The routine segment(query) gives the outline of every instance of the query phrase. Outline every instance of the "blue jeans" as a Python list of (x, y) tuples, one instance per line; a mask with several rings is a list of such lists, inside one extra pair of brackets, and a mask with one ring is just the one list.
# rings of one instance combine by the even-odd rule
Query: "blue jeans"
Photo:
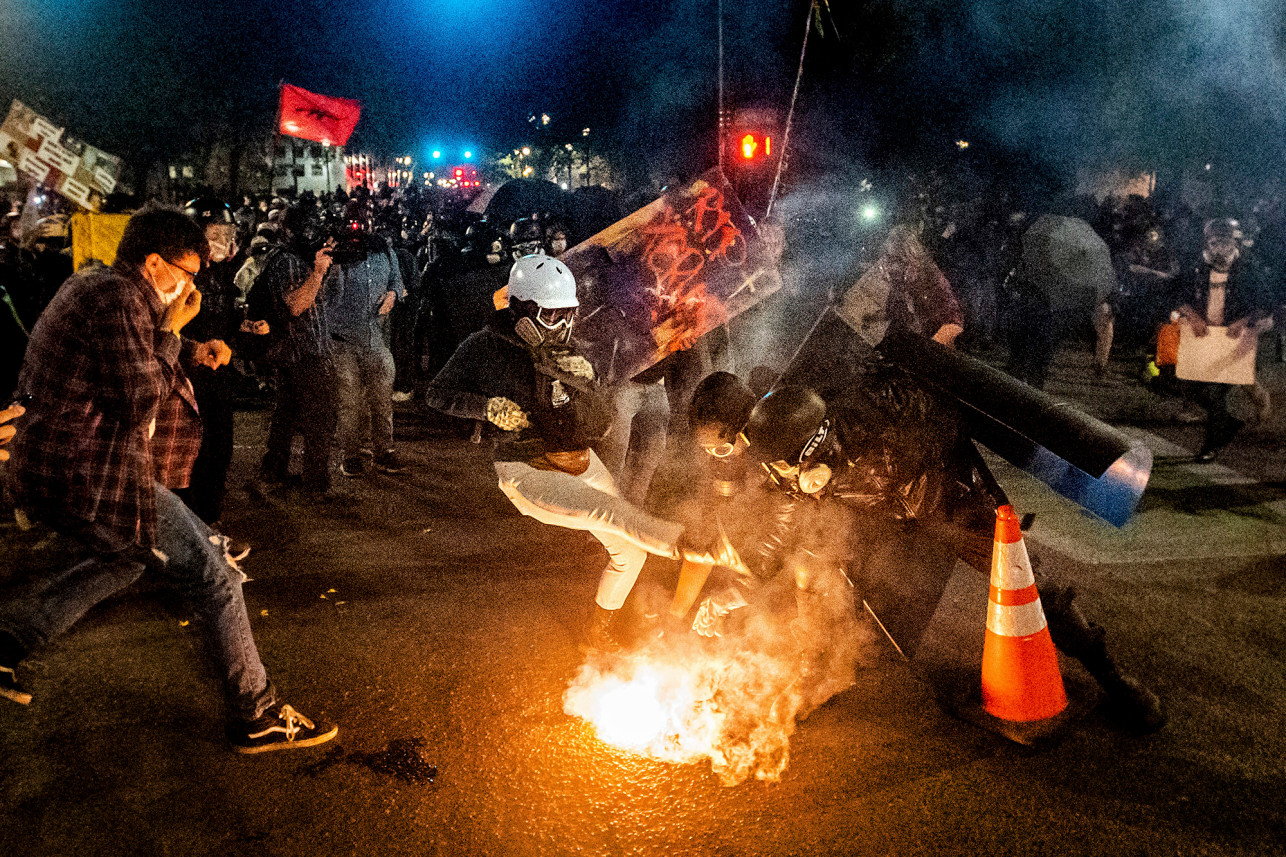
[(228, 564), (220, 544), (210, 542), (212, 531), (169, 490), (156, 485), (158, 522), (156, 554), (133, 546), (122, 549), (98, 526), (59, 527), (90, 553), (87, 558), (60, 573), (41, 580), (23, 596), (0, 607), (0, 630), (12, 635), (27, 652), (38, 649), (64, 633), (97, 603), (135, 582), (147, 570), (152, 570), (179, 592), (195, 610), (209, 652), (222, 679), (230, 715), (237, 720), (253, 720), (276, 702), (276, 695), (258, 655), (243, 598), (240, 573)]
[(355, 346), (347, 342), (334, 341), (334, 353), (338, 398), (338, 442), (343, 460), (354, 458), (362, 444), (364, 430), (369, 419), (371, 448), (376, 454), (393, 450), (393, 419), (392, 398), (395, 370), (393, 356), (387, 348), (369, 349)]

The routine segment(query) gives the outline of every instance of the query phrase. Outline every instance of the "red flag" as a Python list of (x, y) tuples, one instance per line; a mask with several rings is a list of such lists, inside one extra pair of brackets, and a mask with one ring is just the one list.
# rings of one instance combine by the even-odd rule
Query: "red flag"
[(360, 116), (361, 104), (355, 100), (319, 95), (296, 86), (282, 84), (279, 117), (279, 130), (281, 134), (337, 146), (345, 146)]

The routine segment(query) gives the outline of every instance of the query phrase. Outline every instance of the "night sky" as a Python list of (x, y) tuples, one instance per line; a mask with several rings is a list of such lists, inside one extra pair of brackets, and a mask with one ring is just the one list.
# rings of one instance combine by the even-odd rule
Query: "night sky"
[[(568, 139), (587, 125), (616, 147), (654, 163), (710, 160), (715, 97), (715, 0), (611, 3), (582, 0), (316, 0), (230, 3), (214, 0), (0, 0), (0, 103), (16, 97), (68, 127), (70, 133), (135, 162), (178, 153), (214, 136), (271, 126), (278, 80), (364, 102), (364, 114), (353, 143), (382, 152), (423, 154), (433, 146), (503, 149), (534, 138), (527, 115), (546, 111), (555, 119), (546, 135)], [(888, 0), (860, 3), (831, 0), (833, 14), (811, 38), (798, 114), (799, 163), (879, 160), (939, 150), (958, 137), (1051, 162), (1211, 159), (1260, 167), (1280, 159), (1286, 123), (1286, 0), (1019, 0)], [(807, 0), (724, 0), (728, 104), (787, 107), (799, 53)]]

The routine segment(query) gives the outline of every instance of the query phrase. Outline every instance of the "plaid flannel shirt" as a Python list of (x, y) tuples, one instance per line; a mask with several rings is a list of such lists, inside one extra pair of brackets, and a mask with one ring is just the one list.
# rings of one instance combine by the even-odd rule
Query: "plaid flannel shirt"
[(200, 444), (200, 426), (192, 388), (180, 365), (181, 340), (158, 327), (164, 308), (153, 288), (134, 270), (116, 266), (76, 274), (63, 285), (33, 329), (18, 388), (34, 395), (13, 444), (9, 475), (17, 503), (36, 517), (54, 524), (91, 521), (107, 528), (126, 545), (153, 546), (156, 538), (155, 481), (174, 488), (185, 485)]

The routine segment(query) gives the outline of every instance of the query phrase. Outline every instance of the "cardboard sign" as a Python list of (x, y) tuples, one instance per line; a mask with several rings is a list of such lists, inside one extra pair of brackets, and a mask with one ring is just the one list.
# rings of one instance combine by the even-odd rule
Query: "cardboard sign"
[(577, 279), (580, 308), (576, 334), (602, 379), (608, 383), (631, 378), (671, 354), (691, 347), (700, 337), (781, 289), (777, 266), (781, 246), (764, 235), (747, 216), (725, 178), (716, 168), (684, 188), (676, 189), (567, 251), (563, 259)]
[(1208, 326), (1207, 336), (1197, 337), (1187, 320), (1181, 321), (1176, 369), (1176, 375), (1179, 379), (1237, 385), (1252, 385), (1255, 381), (1255, 368), (1259, 335), (1252, 330), (1247, 330), (1239, 337), (1229, 337), (1225, 326)]
[(0, 156), (15, 164), (20, 171), (64, 196), (84, 208), (95, 210), (103, 197), (114, 190), (122, 167), (121, 159), (64, 135), (65, 131), (15, 99), (0, 129)]

